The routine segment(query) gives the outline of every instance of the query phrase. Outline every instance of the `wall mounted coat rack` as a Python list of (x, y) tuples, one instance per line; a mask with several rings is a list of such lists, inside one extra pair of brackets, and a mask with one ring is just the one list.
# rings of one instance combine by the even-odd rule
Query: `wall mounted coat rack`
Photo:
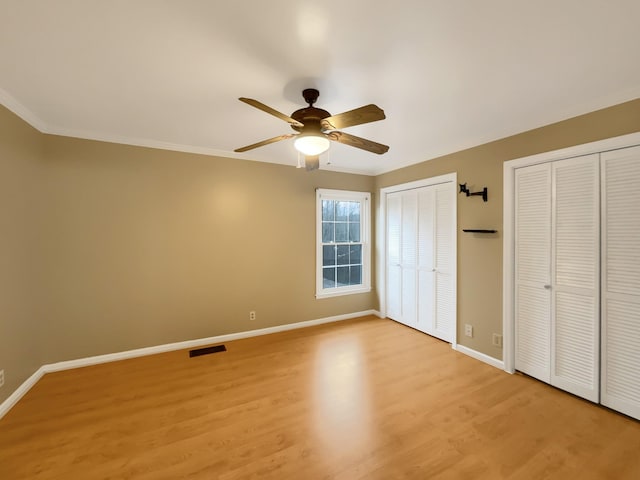
[(474, 192), (470, 192), (470, 191), (467, 187), (466, 181), (464, 184), (459, 184), (460, 190), (459, 194), (460, 193), (465, 193), (467, 197), (472, 196), (482, 196), (484, 202), (488, 202), (488, 188), (484, 187), (482, 191)]

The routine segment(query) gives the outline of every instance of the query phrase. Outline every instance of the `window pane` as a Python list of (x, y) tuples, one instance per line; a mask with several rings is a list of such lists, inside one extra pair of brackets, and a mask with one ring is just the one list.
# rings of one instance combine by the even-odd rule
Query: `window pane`
[(336, 264), (335, 252), (335, 248), (337, 248), (333, 245), (328, 245), (330, 246), (323, 246), (323, 266), (331, 266)]
[(346, 223), (335, 223), (335, 242), (348, 242), (348, 224)]
[(352, 222), (359, 222), (360, 220), (360, 202), (349, 202), (349, 220)]
[(363, 192), (347, 191), (318, 188), (316, 192), (316, 260), (316, 276), (317, 280), (316, 291), (317, 298), (356, 293), (370, 287), (370, 268), (371, 254), (365, 255), (369, 250), (371, 211), (370, 194)]
[(335, 280), (336, 268), (323, 268), (323, 288), (331, 288), (335, 287)]
[(335, 209), (335, 213), (336, 217), (335, 218), (336, 221), (347, 221), (349, 214), (349, 204), (353, 202), (336, 201), (335, 204), (336, 208)]
[(362, 283), (361, 276), (361, 267), (359, 266), (351, 266), (350, 269), (350, 279), (349, 283), (352, 285), (358, 285)]
[(348, 267), (338, 267), (337, 270), (337, 285), (338, 287), (343, 286), (348, 286), (349, 284), (349, 268), (351, 267), (346, 266)]
[(350, 248), (350, 264), (361, 264), (362, 262), (362, 245), (351, 245)]
[(330, 200), (323, 200), (322, 203), (322, 220), (325, 221), (333, 221), (334, 219), (334, 201)]
[(358, 223), (349, 223), (349, 241), (354, 242), (360, 242), (360, 224)]
[(322, 225), (322, 243), (333, 243), (334, 241), (334, 223), (332, 222), (323, 222)]
[(349, 258), (349, 246), (347, 245), (338, 245), (337, 248), (337, 264), (340, 265), (347, 265), (350, 263)]

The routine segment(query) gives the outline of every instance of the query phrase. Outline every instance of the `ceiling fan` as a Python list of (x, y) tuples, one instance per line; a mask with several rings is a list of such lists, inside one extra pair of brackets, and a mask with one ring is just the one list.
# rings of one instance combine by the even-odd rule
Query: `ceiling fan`
[(295, 148), (305, 156), (305, 168), (309, 171), (319, 168), (319, 155), (325, 152), (330, 147), (330, 140), (378, 154), (384, 154), (389, 150), (388, 146), (342, 132), (337, 130), (345, 128), (381, 120), (386, 118), (383, 110), (372, 104), (368, 105), (336, 115), (332, 115), (327, 111), (313, 106), (319, 95), (319, 91), (315, 89), (306, 89), (301, 93), (309, 106), (298, 110), (287, 116), (256, 100), (242, 97), (239, 100), (283, 120), (288, 123), (296, 133), (285, 134), (233, 150), (237, 152), (243, 152), (283, 140), (295, 137), (294, 144)]

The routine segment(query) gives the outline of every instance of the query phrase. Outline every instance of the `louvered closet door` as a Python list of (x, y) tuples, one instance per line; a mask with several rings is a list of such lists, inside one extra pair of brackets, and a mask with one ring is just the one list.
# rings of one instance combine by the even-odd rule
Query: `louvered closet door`
[(599, 155), (595, 154), (572, 159), (554, 162), (552, 166), (552, 245), (551, 268), (552, 275), (551, 294), (551, 384), (574, 394), (595, 402), (599, 400), (599, 240), (600, 233), (599, 216)]
[(387, 316), (402, 323), (415, 328), (417, 324), (417, 305), (416, 298), (418, 289), (417, 282), (418, 195), (415, 189), (387, 194)]
[(434, 233), (435, 187), (426, 187), (418, 189), (418, 305), (417, 328), (430, 335), (436, 335), (435, 328), (435, 315), (436, 311), (435, 292), (435, 250)]
[(640, 147), (634, 147), (601, 154), (602, 200), (602, 344), (601, 403), (607, 406), (634, 417), (640, 419)]
[(456, 248), (455, 243), (455, 227), (452, 212), (455, 207), (455, 190), (448, 184), (441, 184), (432, 187), (435, 191), (435, 313), (433, 335), (443, 340), (451, 342), (453, 337), (453, 330), (456, 324), (455, 263)]
[(400, 256), (401, 250), (401, 229), (402, 199), (400, 193), (391, 193), (387, 195), (386, 206), (387, 228), (386, 245), (387, 243), (386, 287), (386, 300), (387, 316), (397, 321), (401, 321), (401, 293), (402, 289), (401, 280), (401, 260)]
[(550, 347), (551, 277), (550, 273), (551, 229), (551, 164), (543, 164), (518, 169), (515, 173), (515, 302), (515, 335), (516, 339), (515, 352), (515, 365), (516, 369), (548, 383), (550, 382)]
[(418, 288), (417, 283), (417, 263), (418, 247), (417, 243), (418, 203), (418, 195), (416, 190), (410, 190), (402, 194), (401, 254), (401, 272), (402, 277), (401, 304), (402, 311), (401, 322), (412, 327), (417, 327), (417, 304), (416, 300)]
[(449, 342), (453, 339), (456, 322), (455, 259), (456, 254), (455, 225), (456, 191), (454, 182), (429, 185), (386, 194), (387, 240), (387, 317)]

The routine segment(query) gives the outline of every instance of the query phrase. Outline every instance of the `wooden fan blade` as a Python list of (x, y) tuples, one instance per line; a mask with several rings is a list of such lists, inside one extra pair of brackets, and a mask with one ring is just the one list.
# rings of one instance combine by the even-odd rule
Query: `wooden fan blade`
[(371, 104), (349, 111), (328, 117), (321, 120), (321, 126), (323, 130), (338, 130), (353, 126), (381, 120), (386, 118), (383, 110), (373, 104)]
[(253, 144), (243, 147), (234, 150), (234, 152), (244, 152), (250, 150), (276, 142), (294, 137), (297, 134), (285, 134)]
[(320, 163), (319, 156), (317, 155), (315, 156), (305, 156), (305, 168), (307, 171), (311, 171), (317, 169), (319, 169)]
[(270, 114), (292, 125), (299, 127), (303, 127), (304, 125), (298, 121), (286, 115), (281, 113), (270, 107), (256, 100), (248, 98), (240, 97), (239, 100), (258, 109)]
[(383, 154), (390, 150), (388, 146), (359, 137), (341, 132), (332, 132), (326, 135), (331, 140), (347, 145), (369, 151), (370, 152), (378, 154)]

